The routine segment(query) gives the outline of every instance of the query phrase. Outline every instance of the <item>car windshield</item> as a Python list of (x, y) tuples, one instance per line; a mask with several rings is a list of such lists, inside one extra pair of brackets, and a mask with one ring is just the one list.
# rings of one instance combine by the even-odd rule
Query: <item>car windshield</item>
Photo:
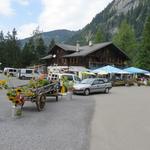
[(71, 75), (62, 75), (62, 78), (65, 78), (70, 81), (73, 81), (73, 76)]
[(94, 80), (92, 79), (85, 79), (81, 81), (81, 84), (92, 84)]

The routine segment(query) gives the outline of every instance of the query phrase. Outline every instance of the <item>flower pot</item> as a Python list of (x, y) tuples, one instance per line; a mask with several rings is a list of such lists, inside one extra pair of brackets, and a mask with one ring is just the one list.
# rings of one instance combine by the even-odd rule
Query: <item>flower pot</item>
[(13, 105), (12, 108), (12, 118), (20, 118), (22, 115), (22, 109), (21, 105), (16, 105), (18, 106)]
[(67, 94), (67, 99), (70, 100), (72, 99), (72, 91), (68, 91)]

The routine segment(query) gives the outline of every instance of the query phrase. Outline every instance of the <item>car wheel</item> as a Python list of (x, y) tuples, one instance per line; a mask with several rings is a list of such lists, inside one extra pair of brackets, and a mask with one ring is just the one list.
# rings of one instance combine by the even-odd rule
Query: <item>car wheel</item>
[(22, 76), (21, 79), (24, 80), (27, 78), (24, 76)]
[(13, 77), (13, 75), (14, 74), (10, 73), (10, 76)]
[(90, 90), (89, 89), (85, 89), (84, 93), (86, 96), (90, 94)]
[(106, 94), (110, 93), (109, 92), (109, 88), (106, 88), (105, 91)]

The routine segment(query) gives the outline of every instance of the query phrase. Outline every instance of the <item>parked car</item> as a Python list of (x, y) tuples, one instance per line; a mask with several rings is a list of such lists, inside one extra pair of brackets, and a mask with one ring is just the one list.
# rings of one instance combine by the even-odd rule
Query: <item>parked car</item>
[(112, 87), (112, 86), (111, 82), (108, 82), (108, 80), (103, 78), (90, 78), (82, 80), (79, 84), (75, 84), (73, 87), (73, 93), (79, 94), (80, 92), (80, 94), (89, 95), (91, 93), (102, 92), (109, 93), (109, 91)]
[(10, 68), (6, 67), (5, 69), (4, 67), (4, 73), (5, 75), (16, 76), (17, 75), (18, 69), (14, 68)]
[(38, 72), (33, 69), (19, 69), (18, 72), (18, 78), (21, 79), (29, 79), (33, 78), (38, 79), (39, 75)]
[(53, 73), (48, 75), (49, 80), (53, 80), (51, 81), (58, 80), (56, 81), (63, 79), (61, 78), (65, 78), (69, 81), (73, 81), (75, 83), (79, 83), (81, 80), (79, 77), (74, 74), (66, 73), (61, 73), (63, 74), (57, 73)]

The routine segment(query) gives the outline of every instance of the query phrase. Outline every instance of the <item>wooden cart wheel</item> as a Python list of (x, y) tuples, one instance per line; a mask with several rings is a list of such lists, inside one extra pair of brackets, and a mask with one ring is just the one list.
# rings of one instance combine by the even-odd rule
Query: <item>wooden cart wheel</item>
[(45, 105), (46, 101), (46, 97), (43, 93), (42, 95), (37, 96), (36, 101), (37, 110), (40, 111), (42, 111)]

